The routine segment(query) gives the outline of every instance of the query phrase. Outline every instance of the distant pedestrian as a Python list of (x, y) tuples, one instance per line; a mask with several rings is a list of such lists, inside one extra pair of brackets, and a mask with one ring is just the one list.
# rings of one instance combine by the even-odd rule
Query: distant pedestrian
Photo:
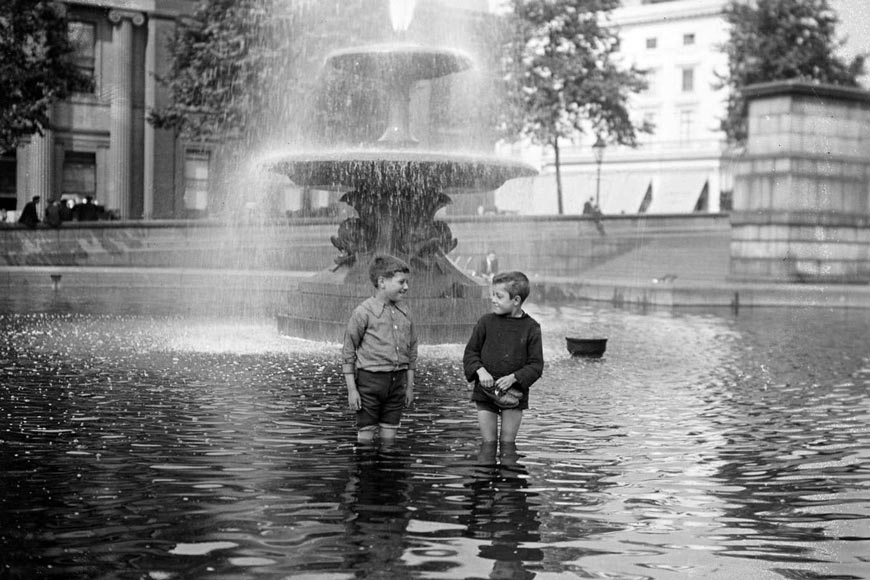
[(349, 408), (357, 413), (358, 442), (370, 443), (378, 430), (382, 441), (391, 441), (395, 438), (403, 412), (403, 407), (409, 407), (414, 399), (414, 378), (417, 356), (417, 340), (414, 327), (406, 307), (402, 303), (408, 290), (409, 267), (407, 263), (391, 255), (379, 255), (374, 257), (369, 267), (369, 277), (376, 289), (375, 296), (367, 299), (355, 308), (348, 322), (342, 352), (342, 370), (346, 380)]
[[(544, 364), (541, 329), (539, 323), (529, 316), (522, 307), (530, 292), (529, 280), (525, 274), (516, 271), (497, 274), (492, 281), (492, 311), (479, 319), (464, 350), (463, 366), (466, 379), (474, 384), (471, 398), (476, 404), (480, 433), (484, 442), (514, 443), (522, 420), (523, 410), (529, 407), (529, 387), (541, 377)], [(499, 430), (499, 416), (502, 424)]]
[(83, 202), (76, 205), (73, 210), (74, 215), (76, 220), (81, 222), (86, 221), (96, 221), (99, 219), (100, 209), (94, 200), (92, 196), (86, 196)]
[(59, 228), (62, 222), (61, 211), (61, 201), (55, 199), (50, 202), (45, 211), (45, 221), (48, 226), (54, 228)]
[(497, 255), (490, 249), (480, 260), (476, 274), (490, 281), (492, 280), (493, 276), (499, 272), (499, 265)]
[(597, 203), (592, 206), (592, 214), (597, 229), (600, 235), (605, 235), (605, 231), (604, 226), (602, 220), (602, 213)]
[(31, 229), (36, 227), (40, 222), (37, 211), (37, 206), (41, 198), (39, 195), (33, 197), (31, 201), (26, 203), (19, 218), (18, 222), (23, 225)]
[(594, 208), (593, 199), (591, 196), (584, 204), (582, 214), (585, 215), (590, 215), (594, 214)]
[(60, 213), (61, 221), (64, 222), (73, 221), (73, 213), (74, 201), (71, 199), (67, 199), (65, 200), (61, 200), (60, 205)]

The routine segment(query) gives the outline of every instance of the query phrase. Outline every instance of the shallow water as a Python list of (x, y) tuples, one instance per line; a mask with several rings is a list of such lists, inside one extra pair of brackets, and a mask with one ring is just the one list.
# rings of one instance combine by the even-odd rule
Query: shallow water
[[(22, 315), (24, 300), (0, 307), (0, 487), (0, 578), (317, 578), (604, 578), (841, 579), (870, 577), (870, 348), (866, 340), (870, 313), (816, 309), (646, 313), (597, 307), (529, 307), (543, 325), (547, 364), (521, 428), (517, 452), (498, 458), (479, 447), (476, 420), (460, 370), (461, 345), (422, 347), (416, 406), (408, 413), (395, 446), (357, 447), (338, 362), (338, 346), (279, 337), (270, 321), (173, 316), (73, 314), (69, 304)], [(571, 358), (564, 347), (564, 335), (608, 336), (608, 350), (602, 359)]]

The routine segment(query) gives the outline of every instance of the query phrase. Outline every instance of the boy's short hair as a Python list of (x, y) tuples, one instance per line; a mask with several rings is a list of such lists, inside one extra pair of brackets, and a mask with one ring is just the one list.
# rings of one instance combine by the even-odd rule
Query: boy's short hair
[(510, 271), (497, 274), (492, 278), (492, 285), (500, 284), (504, 285), (505, 289), (511, 299), (518, 295), (524, 303), (530, 293), (530, 285), (529, 280), (526, 275), (518, 271)]
[(370, 263), (369, 268), (369, 276), (372, 283), (376, 288), (378, 284), (379, 277), (391, 278), (397, 273), (410, 273), (410, 268), (408, 264), (402, 260), (394, 256), (386, 254), (381, 254), (374, 257)]

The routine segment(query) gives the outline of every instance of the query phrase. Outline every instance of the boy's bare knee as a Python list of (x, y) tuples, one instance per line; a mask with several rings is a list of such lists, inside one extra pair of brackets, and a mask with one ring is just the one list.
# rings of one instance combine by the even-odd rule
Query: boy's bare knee
[(385, 425), (381, 424), (380, 427), (380, 435), (381, 439), (389, 439), (387, 440), (395, 439), (397, 434), (398, 429), (398, 425)]
[(358, 428), (358, 433), (357, 438), (358, 442), (370, 442), (372, 441), (377, 430), (377, 426), (372, 425)]

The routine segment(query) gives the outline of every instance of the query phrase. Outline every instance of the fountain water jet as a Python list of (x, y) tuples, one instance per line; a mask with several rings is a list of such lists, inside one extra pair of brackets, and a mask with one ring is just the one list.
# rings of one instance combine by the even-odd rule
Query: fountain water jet
[(326, 66), (383, 83), (390, 97), (388, 126), (379, 140), (366, 148), (279, 153), (263, 161), (266, 169), (286, 175), (298, 186), (345, 192), (341, 200), (355, 209), (358, 216), (346, 219), (331, 240), (339, 253), (334, 266), (301, 283), (291, 296), (286, 311), (277, 317), (280, 333), (318, 340), (340, 341), (347, 318), (354, 307), (374, 292), (367, 273), (368, 262), (377, 253), (389, 253), (405, 259), (412, 267), (412, 286), (409, 301), (421, 343), (454, 343), (467, 341), (473, 323), (487, 310), (487, 286), (457, 269), (446, 256), (457, 244), (446, 222), (434, 219), (437, 211), (451, 202), (449, 194), (497, 189), (507, 180), (537, 173), (529, 165), (485, 155), (422, 150), (410, 131), (410, 92), (415, 83), (454, 74), (472, 68), (472, 59), (462, 51), (404, 43), (358, 47), (336, 51), (327, 57)]

